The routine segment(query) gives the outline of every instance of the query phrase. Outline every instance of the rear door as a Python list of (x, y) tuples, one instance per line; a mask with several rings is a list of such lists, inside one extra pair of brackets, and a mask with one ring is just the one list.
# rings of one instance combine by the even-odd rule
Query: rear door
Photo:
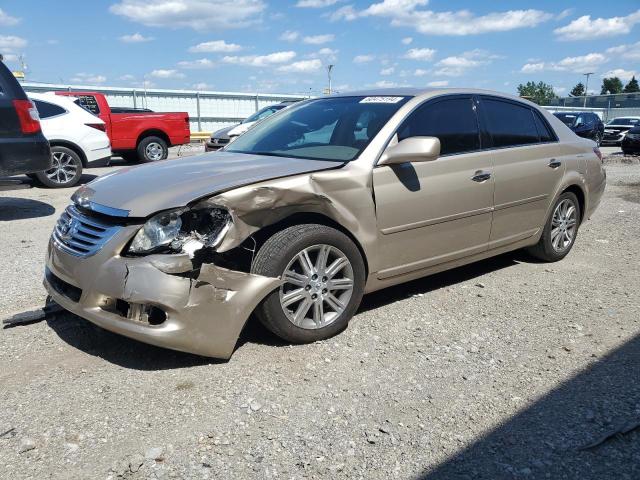
[(512, 243), (534, 235), (544, 223), (546, 212), (552, 196), (562, 179), (565, 169), (564, 159), (557, 155), (557, 138), (544, 118), (534, 109), (525, 104), (498, 97), (480, 96), (480, 118), (482, 127), (489, 141), (487, 151), (491, 153), (495, 178), (494, 209), (489, 248), (495, 248)]

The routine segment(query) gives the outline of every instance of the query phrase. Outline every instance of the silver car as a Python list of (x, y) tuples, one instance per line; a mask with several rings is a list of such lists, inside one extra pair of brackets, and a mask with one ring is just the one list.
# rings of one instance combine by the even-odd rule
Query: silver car
[(273, 332), (289, 342), (302, 343), (325, 339), (343, 330), (357, 310), (363, 294), (523, 247), (544, 261), (559, 261), (571, 251), (581, 223), (595, 211), (605, 187), (605, 173), (598, 148), (592, 141), (579, 138), (558, 119), (529, 101), (495, 92), (462, 89), (426, 90), (399, 89), (346, 94), (303, 101), (256, 125), (220, 152), (184, 159), (122, 169), (98, 179), (78, 190), (54, 229), (48, 249), (44, 286), (59, 305), (102, 327), (148, 343), (213, 357), (230, 358), (240, 333), (252, 312)]

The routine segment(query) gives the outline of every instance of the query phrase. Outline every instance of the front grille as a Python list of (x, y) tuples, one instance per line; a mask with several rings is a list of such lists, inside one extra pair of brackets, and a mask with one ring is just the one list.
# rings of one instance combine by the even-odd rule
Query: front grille
[(214, 143), (222, 145), (229, 143), (230, 138), (216, 138), (212, 140), (215, 142)]
[(80, 257), (88, 257), (98, 252), (121, 228), (87, 216), (82, 214), (75, 206), (71, 205), (63, 213), (58, 220), (52, 234), (52, 238), (56, 246), (63, 251), (72, 255)]
[(48, 282), (54, 290), (60, 294), (75, 302), (79, 302), (82, 294), (82, 290), (66, 282), (55, 275), (47, 268), (45, 270), (45, 276)]

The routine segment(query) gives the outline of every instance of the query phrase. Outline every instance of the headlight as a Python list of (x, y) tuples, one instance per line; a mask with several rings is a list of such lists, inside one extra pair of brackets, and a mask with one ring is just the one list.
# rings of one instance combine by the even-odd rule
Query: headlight
[(230, 216), (226, 210), (215, 208), (202, 208), (198, 209), (179, 209), (162, 212), (152, 217), (142, 226), (133, 239), (128, 249), (128, 253), (139, 255), (160, 252), (176, 253), (181, 251), (184, 244), (191, 240), (197, 241), (204, 247), (215, 247), (220, 243), (230, 224)]

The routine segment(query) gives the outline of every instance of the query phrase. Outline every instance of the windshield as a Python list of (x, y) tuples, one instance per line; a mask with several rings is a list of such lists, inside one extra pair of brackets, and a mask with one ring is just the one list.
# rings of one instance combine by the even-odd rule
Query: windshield
[(555, 113), (554, 115), (559, 119), (566, 125), (570, 127), (574, 125), (578, 116), (578, 115), (574, 114), (562, 113)]
[(244, 123), (255, 122), (259, 120), (267, 117), (271, 115), (284, 107), (285, 106), (269, 106), (271, 107), (266, 107), (258, 111), (241, 122)]
[(289, 108), (281, 113), (261, 122), (237, 139), (224, 150), (231, 152), (334, 161), (349, 161), (355, 159), (364, 149), (390, 118), (410, 97), (397, 96), (377, 97), (354, 96), (350, 97), (318, 98)]
[(608, 124), (606, 125), (632, 125), (634, 126), (640, 124), (640, 119), (632, 118), (615, 118), (606, 123)]

